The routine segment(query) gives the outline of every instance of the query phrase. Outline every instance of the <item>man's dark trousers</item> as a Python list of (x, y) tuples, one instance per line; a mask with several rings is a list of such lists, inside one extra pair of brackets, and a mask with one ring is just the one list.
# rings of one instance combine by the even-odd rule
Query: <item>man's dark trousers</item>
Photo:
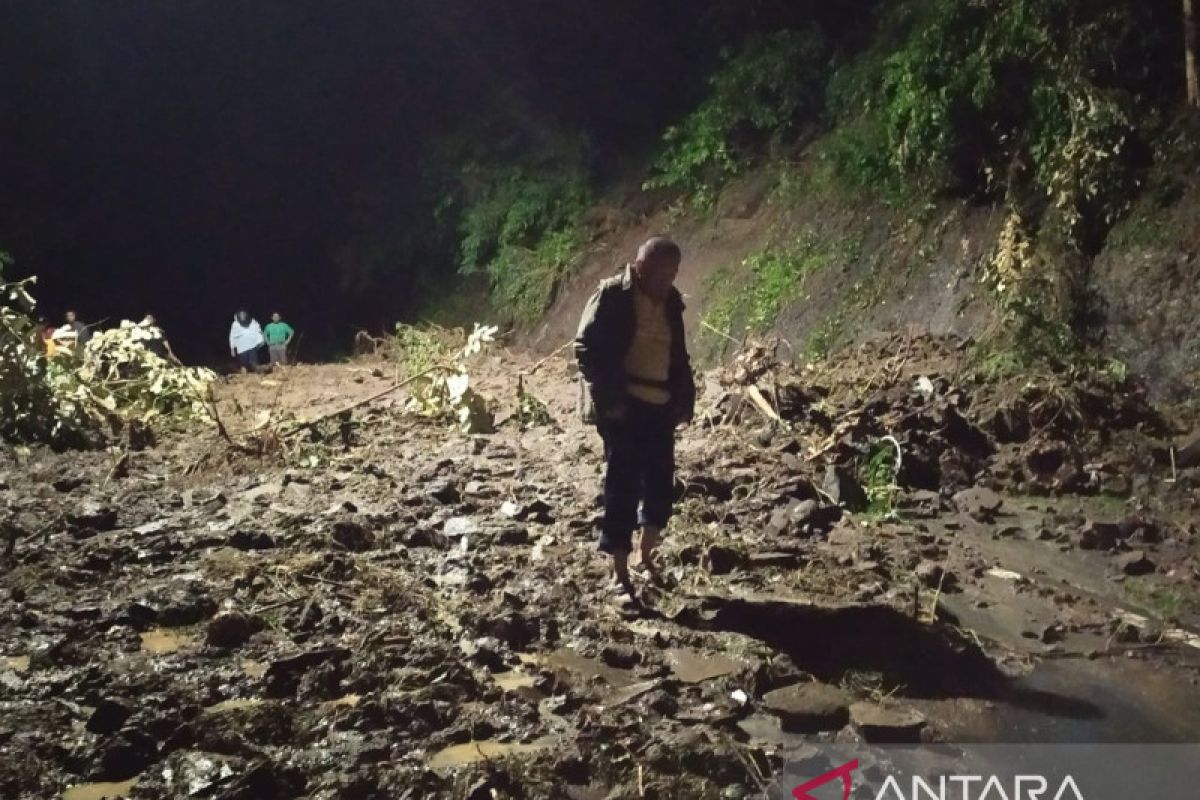
[(604, 486), (604, 518), (599, 548), (606, 553), (629, 552), (632, 547), (632, 534), (639, 525), (665, 528), (671, 515), (674, 496), (674, 423), (669, 405), (658, 406), (628, 397), (623, 420), (605, 420), (598, 428), (604, 442), (606, 471)]

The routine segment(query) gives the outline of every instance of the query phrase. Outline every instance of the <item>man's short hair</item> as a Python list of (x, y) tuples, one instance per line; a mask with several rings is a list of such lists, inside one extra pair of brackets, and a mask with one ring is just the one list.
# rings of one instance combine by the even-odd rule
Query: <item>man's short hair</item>
[(679, 245), (666, 236), (657, 235), (650, 238), (639, 248), (636, 261), (642, 263), (649, 261), (669, 258), (677, 262), (681, 260), (682, 254)]

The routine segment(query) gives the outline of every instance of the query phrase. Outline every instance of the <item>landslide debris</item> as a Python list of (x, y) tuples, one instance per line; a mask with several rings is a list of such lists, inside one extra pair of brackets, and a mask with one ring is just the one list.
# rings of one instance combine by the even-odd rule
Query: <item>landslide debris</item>
[[(350, 441), (309, 436), (302, 451), (214, 463), (195, 470), (197, 437), (174, 437), (131, 457), (125, 475), (112, 477), (108, 454), (32, 451), (0, 455), (0, 499), (16, 533), (0, 582), (0, 794), (53, 798), (97, 784), (119, 785), (130, 798), (757, 797), (802, 736), (911, 742), (941, 736), (940, 701), (1030, 699), (1014, 687), (1032, 660), (1058, 652), (1104, 657), (1154, 634), (1133, 632), (1111, 596), (1114, 575), (1160, 589), (1195, 580), (1194, 532), (1185, 520), (1198, 471), (1161, 460), (1175, 429), (1127, 387), (997, 385), (969, 377), (955, 341), (907, 336), (876, 343), (813, 369), (780, 362), (768, 348), (750, 349), (731, 368), (707, 375), (703, 418), (680, 434), (677, 517), (662, 550), (662, 585), (643, 582), (647, 609), (634, 617), (613, 606), (604, 563), (595, 555), (600, 448), (594, 433), (576, 424), (570, 365), (505, 356), (472, 364), (471, 384), (497, 397), (495, 433), (473, 437), (385, 398), (354, 407)], [(518, 415), (517, 373), (553, 420), (536, 424)], [(1140, 625), (1186, 628), (1185, 609), (1170, 619), (1145, 615)], [(259, 391), (262, 376), (220, 384), (219, 392)], [(1069, 586), (1051, 572), (1060, 558), (1083, 571)], [(1086, 697), (1064, 705), (1091, 713)]]

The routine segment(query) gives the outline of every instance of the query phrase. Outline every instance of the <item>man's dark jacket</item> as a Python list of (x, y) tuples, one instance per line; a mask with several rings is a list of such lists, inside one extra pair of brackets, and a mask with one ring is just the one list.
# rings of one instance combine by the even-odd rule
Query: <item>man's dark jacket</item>
[[(627, 402), (628, 377), (625, 371), (625, 358), (635, 336), (636, 316), (634, 301), (635, 286), (632, 269), (626, 266), (625, 272), (602, 282), (585, 307), (574, 346), (581, 373), (580, 413), (584, 422), (596, 424)], [(677, 422), (687, 422), (693, 418), (696, 392), (686, 343), (683, 319), (684, 303), (678, 289), (672, 288), (666, 303), (666, 311), (671, 332), (671, 346), (669, 372), (665, 388), (669, 391), (671, 417)]]

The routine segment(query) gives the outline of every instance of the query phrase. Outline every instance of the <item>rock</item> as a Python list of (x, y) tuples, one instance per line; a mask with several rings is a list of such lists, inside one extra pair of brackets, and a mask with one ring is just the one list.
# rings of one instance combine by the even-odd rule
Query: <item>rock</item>
[(742, 554), (733, 548), (721, 545), (711, 545), (705, 552), (703, 558), (703, 564), (707, 571), (714, 575), (721, 575), (728, 574), (741, 565), (743, 558)]
[(1113, 548), (1122, 536), (1120, 525), (1113, 523), (1088, 521), (1080, 531), (1079, 536), (1079, 546), (1086, 550), (1108, 550)]
[(921, 742), (921, 733), (926, 724), (925, 717), (915, 710), (864, 702), (852, 704), (849, 711), (851, 720), (867, 742), (879, 744), (917, 744)]
[(1003, 506), (1003, 499), (992, 490), (981, 487), (972, 487), (956, 493), (953, 497), (954, 504), (959, 511), (975, 518), (987, 520), (994, 516)]
[(358, 521), (351, 519), (343, 519), (334, 523), (331, 539), (352, 552), (362, 552), (372, 549), (375, 545), (375, 534)]
[(457, 504), (462, 501), (461, 494), (457, 487), (451, 482), (446, 480), (436, 480), (431, 482), (424, 493), (441, 503), (445, 505)]
[(55, 480), (52, 485), (55, 490), (61, 493), (69, 493), (74, 491), (87, 482), (85, 478), (77, 476), (69, 476)]
[(263, 550), (276, 548), (276, 543), (273, 537), (266, 532), (256, 531), (238, 530), (233, 533), (229, 540), (229, 546), (242, 551)]
[(1177, 449), (1175, 453), (1175, 464), (1177, 469), (1185, 469), (1200, 466), (1200, 433), (1194, 433), (1183, 441)]
[(513, 528), (506, 528), (499, 531), (495, 538), (496, 543), (500, 545), (512, 546), (527, 545), (531, 539), (527, 528)]
[(217, 612), (217, 603), (200, 588), (192, 585), (171, 589), (163, 593), (156, 592), (145, 600), (132, 602), (126, 612), (126, 616), (135, 627), (143, 628), (155, 624), (165, 627), (183, 627), (196, 624), (212, 617)]
[(1118, 556), (1116, 564), (1124, 574), (1134, 576), (1144, 575), (1154, 572), (1156, 568), (1155, 563), (1147, 557), (1144, 551), (1136, 550)]
[(264, 628), (264, 622), (259, 618), (248, 615), (241, 612), (234, 611), (219, 614), (210, 620), (206, 634), (206, 642), (211, 646), (229, 649), (240, 647), (256, 633)]
[(477, 534), (480, 530), (479, 524), (473, 519), (469, 517), (453, 517), (446, 520), (443, 525), (442, 534), (448, 537), (455, 538)]
[(849, 701), (841, 690), (824, 683), (814, 682), (797, 684), (769, 692), (763, 698), (763, 707), (780, 717), (781, 727), (786, 731), (796, 733), (812, 733), (841, 729), (849, 721)]
[(345, 648), (324, 648), (304, 652), (288, 657), (275, 660), (269, 666), (265, 674), (266, 682), (266, 694), (270, 697), (286, 697), (295, 695), (301, 681), (307, 672), (317, 667), (343, 661), (349, 658), (351, 652)]
[(95, 778), (105, 781), (123, 781), (135, 777), (158, 759), (159, 755), (156, 741), (145, 732), (134, 729), (125, 729), (107, 743), (101, 752), (99, 768)]
[(916, 578), (925, 586), (932, 589), (940, 588), (942, 592), (952, 592), (957, 588), (958, 584), (957, 578), (953, 573), (948, 571), (939, 563), (927, 560), (919, 563), (915, 571)]
[(501, 505), (500, 513), (505, 516), (523, 522), (535, 522), (541, 524), (552, 524), (555, 520), (551, 506), (542, 500), (538, 499), (524, 504), (519, 504), (507, 501)]
[(100, 701), (86, 724), (86, 729), (91, 732), (102, 735), (110, 735), (120, 730), (132, 715), (134, 710), (130, 704), (122, 700), (108, 698)]
[(832, 465), (828, 465), (822, 487), (824, 492), (832, 501), (852, 511), (858, 511), (866, 509), (869, 504), (867, 496), (861, 485), (853, 475), (846, 469)]
[(1055, 644), (1064, 640), (1067, 632), (1065, 627), (1058, 623), (1044, 626), (1039, 638), (1044, 644)]
[(72, 528), (79, 529), (90, 529), (95, 531), (104, 532), (114, 530), (118, 524), (118, 513), (116, 509), (111, 507), (102, 505), (92, 501), (87, 501), (73, 512), (67, 515), (67, 521)]
[(640, 651), (629, 645), (614, 645), (604, 647), (600, 655), (602, 661), (609, 666), (620, 669), (632, 669), (642, 662), (642, 655)]

